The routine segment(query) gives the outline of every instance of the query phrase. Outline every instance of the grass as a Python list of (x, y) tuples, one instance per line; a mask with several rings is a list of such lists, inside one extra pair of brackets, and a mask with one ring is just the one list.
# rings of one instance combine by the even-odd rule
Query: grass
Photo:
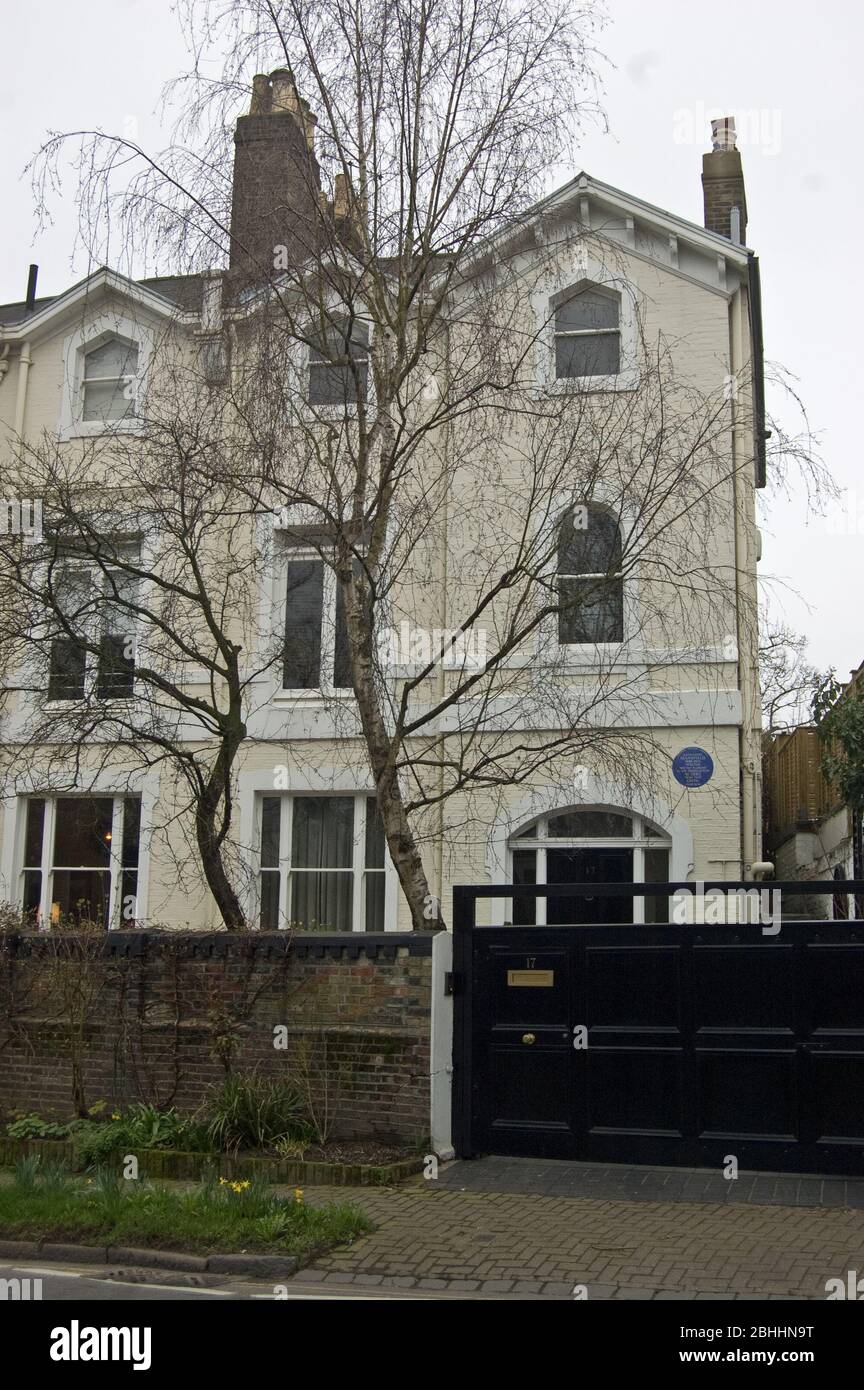
[(11, 1182), (0, 1185), (0, 1234), (9, 1239), (30, 1239), (187, 1250), (200, 1253), (238, 1251), (287, 1254), (306, 1260), (335, 1246), (348, 1243), (373, 1229), (373, 1224), (356, 1204), (335, 1201), (316, 1208), (307, 1204), (300, 1189), (286, 1199), (259, 1182), (232, 1183), (214, 1179), (184, 1193), (160, 1186), (118, 1179), (116, 1175), (100, 1170), (91, 1178), (74, 1179), (62, 1165), (45, 1163), (31, 1156), (17, 1165)]

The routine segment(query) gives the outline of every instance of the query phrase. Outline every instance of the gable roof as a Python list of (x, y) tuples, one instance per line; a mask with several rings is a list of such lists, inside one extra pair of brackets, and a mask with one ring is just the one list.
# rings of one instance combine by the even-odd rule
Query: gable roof
[(101, 267), (59, 295), (37, 299), (31, 312), (26, 314), (26, 302), (20, 301), (0, 306), (0, 334), (4, 341), (15, 341), (32, 335), (50, 326), (54, 319), (80, 303), (96, 291), (112, 291), (125, 298), (136, 301), (150, 312), (163, 317), (176, 317), (178, 310), (183, 314), (200, 312), (203, 277), (199, 275), (150, 277), (140, 280), (134, 280), (107, 267)]

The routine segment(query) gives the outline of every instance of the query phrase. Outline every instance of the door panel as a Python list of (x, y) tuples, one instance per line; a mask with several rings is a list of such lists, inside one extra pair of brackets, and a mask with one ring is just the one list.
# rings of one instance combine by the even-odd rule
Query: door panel
[(571, 951), (565, 942), (548, 950), (533, 931), (524, 948), (512, 951), (506, 943), (478, 953), (474, 971), (482, 1006), (482, 1062), (475, 1080), (475, 1097), (485, 1142), (500, 1151), (531, 1154), (540, 1142), (543, 1152), (555, 1156), (567, 1156), (573, 1144), (571, 1038), (567, 1027), (571, 1011)]
[(464, 1037), (465, 1088), (457, 1056), (457, 1138), (460, 1152), (531, 1155), (611, 1162), (722, 1167), (733, 1154), (741, 1169), (864, 1174), (864, 927), (857, 923), (784, 922), (778, 937), (763, 937), (758, 926), (594, 925), (474, 928), (470, 935), (468, 989), (456, 995), (457, 1036)]

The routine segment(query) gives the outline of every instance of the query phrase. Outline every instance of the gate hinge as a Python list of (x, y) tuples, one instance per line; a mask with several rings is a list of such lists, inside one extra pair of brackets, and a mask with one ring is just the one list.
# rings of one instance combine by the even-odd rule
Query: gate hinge
[(460, 977), (458, 972), (450, 971), (444, 972), (444, 992), (445, 996), (454, 996), (459, 990)]

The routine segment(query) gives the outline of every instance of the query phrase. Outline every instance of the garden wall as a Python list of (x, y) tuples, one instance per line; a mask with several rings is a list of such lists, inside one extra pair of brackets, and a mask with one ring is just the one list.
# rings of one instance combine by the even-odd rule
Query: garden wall
[(419, 934), (297, 935), (281, 932), (240, 935), (143, 931), (92, 935), (67, 933), (0, 934), (0, 1109), (66, 1118), (102, 1100), (112, 1109), (137, 1100), (194, 1111), (210, 1084), (252, 1068), (295, 1082), (330, 1125), (333, 1138), (376, 1138), (407, 1143), (421, 1142), (429, 1132), (429, 1026), (431, 1002), (432, 937)]

